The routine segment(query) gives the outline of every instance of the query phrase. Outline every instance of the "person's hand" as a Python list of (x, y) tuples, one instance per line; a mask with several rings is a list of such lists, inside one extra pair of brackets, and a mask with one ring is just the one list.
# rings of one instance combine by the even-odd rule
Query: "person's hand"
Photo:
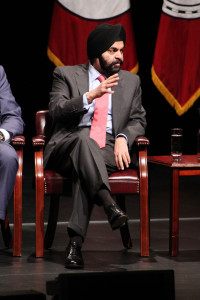
[(5, 141), (5, 137), (3, 133), (0, 131), (0, 141)]
[(92, 103), (94, 99), (99, 98), (102, 96), (106, 93), (114, 94), (114, 91), (108, 89), (117, 85), (118, 83), (119, 78), (118, 74), (114, 74), (107, 79), (100, 83), (100, 85), (98, 87), (91, 91), (86, 94), (87, 98), (89, 103)]
[(114, 154), (117, 167), (120, 170), (124, 170), (124, 165), (127, 169), (129, 166), (130, 162), (131, 162), (126, 139), (123, 137), (118, 137), (115, 141), (114, 150)]

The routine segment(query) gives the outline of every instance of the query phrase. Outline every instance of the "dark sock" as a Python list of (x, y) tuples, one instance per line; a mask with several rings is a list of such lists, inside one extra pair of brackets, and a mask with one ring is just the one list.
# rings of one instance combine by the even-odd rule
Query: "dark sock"
[(81, 247), (82, 247), (83, 239), (83, 238), (74, 231), (72, 229), (68, 228), (68, 232), (70, 239), (71, 242), (75, 242)]
[(104, 188), (105, 189), (100, 189), (97, 194), (98, 199), (101, 204), (103, 205), (104, 209), (105, 209), (110, 205), (113, 203), (115, 203), (114, 199), (112, 198), (110, 193), (109, 190), (108, 190)]
[(82, 246), (82, 237), (78, 235), (70, 238), (71, 242), (76, 242), (81, 248)]

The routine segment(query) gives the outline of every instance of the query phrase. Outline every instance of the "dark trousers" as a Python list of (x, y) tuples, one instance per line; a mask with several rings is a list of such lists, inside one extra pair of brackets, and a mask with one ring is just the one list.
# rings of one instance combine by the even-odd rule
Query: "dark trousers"
[(108, 175), (116, 171), (117, 169), (114, 157), (113, 149), (114, 145), (114, 136), (107, 134), (106, 147), (101, 149), (95, 141), (89, 137), (90, 128), (80, 128), (67, 136), (66, 136), (55, 148), (50, 158), (47, 169), (49, 165), (59, 172), (63, 175), (67, 175), (72, 174), (73, 178), (73, 182), (72, 195), (74, 203), (71, 218), (70, 217), (68, 228), (70, 228), (83, 237), (84, 240), (86, 234), (88, 225), (93, 207), (95, 202), (95, 196), (99, 189), (103, 187), (110, 189), (108, 181)]
[(17, 154), (15, 150), (11, 145), (6, 142), (0, 142), (0, 219), (3, 220), (5, 219), (6, 210), (8, 205), (8, 203), (12, 195), (14, 188), (17, 170), (18, 170), (18, 158)]

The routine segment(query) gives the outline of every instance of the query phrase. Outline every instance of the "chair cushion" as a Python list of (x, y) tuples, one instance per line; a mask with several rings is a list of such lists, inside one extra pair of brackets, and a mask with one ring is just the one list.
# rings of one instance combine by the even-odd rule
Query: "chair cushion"
[(129, 169), (124, 171), (118, 172), (116, 172), (109, 176), (109, 182), (111, 189), (112, 194), (139, 194), (139, 171), (135, 169)]
[(66, 177), (64, 177), (55, 171), (53, 170), (45, 170), (44, 173), (44, 180), (45, 194), (71, 194), (72, 186), (72, 182), (70, 178)]
[[(134, 169), (129, 169), (124, 171), (118, 172), (116, 172), (109, 176), (109, 182), (111, 189), (112, 194), (139, 194), (139, 174), (138, 170)], [(44, 172), (44, 176), (45, 194), (71, 194), (71, 180), (70, 178), (61, 176), (60, 174), (53, 170), (45, 170)]]

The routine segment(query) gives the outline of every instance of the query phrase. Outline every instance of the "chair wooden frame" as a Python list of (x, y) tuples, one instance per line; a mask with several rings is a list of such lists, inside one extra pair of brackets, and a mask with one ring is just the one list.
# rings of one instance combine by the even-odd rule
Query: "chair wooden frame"
[(16, 177), (15, 185), (13, 194), (14, 204), (14, 220), (13, 239), (11, 232), (9, 224), (8, 215), (7, 213), (6, 216), (4, 226), (2, 226), (2, 234), (4, 242), (6, 247), (11, 248), (13, 247), (13, 256), (18, 256), (19, 258), (22, 254), (21, 255), (22, 243), (22, 192), (23, 170), (23, 148), (25, 144), (25, 137), (23, 136), (15, 136), (12, 140), (12, 144), (14, 147), (17, 153), (19, 161), (19, 165)]
[[(62, 194), (69, 194), (69, 187), (67, 191), (65, 188), (71, 186), (70, 179), (61, 177), (63, 176), (52, 170), (44, 170), (43, 165), (43, 154), (46, 136), (48, 134), (50, 118), (48, 110), (41, 110), (36, 113), (36, 136), (32, 138), (32, 142), (34, 150), (35, 176), (36, 217), (36, 257), (44, 257), (44, 249), (50, 248), (53, 242), (57, 222), (59, 206), (59, 196)], [(125, 212), (125, 194), (139, 194), (140, 198), (140, 248), (141, 256), (149, 256), (149, 208), (148, 185), (147, 149), (150, 141), (145, 137), (141, 136), (136, 138), (136, 145), (138, 146), (139, 160), (139, 170), (128, 170), (112, 174), (109, 178), (109, 182), (111, 187), (111, 193), (115, 195), (118, 204)], [(48, 223), (46, 233), (44, 238), (44, 195), (51, 195)], [(120, 229), (124, 247), (128, 249), (132, 247), (131, 239), (128, 227), (128, 223)], [(55, 191), (56, 182), (62, 182), (62, 178), (66, 184), (59, 185), (59, 191)], [(126, 189), (121, 188), (124, 181), (129, 182), (125, 185)], [(49, 184), (50, 180), (53, 184)]]

